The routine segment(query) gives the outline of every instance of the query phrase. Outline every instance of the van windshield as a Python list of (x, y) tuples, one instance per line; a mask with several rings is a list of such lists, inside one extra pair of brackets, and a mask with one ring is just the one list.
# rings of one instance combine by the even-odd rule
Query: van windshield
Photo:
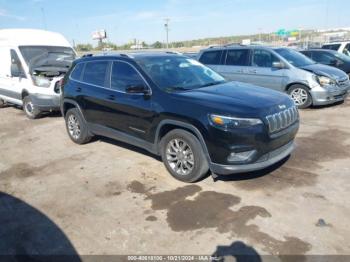
[(224, 78), (209, 68), (203, 65), (197, 61), (183, 56), (144, 56), (138, 57), (135, 60), (160, 88), (166, 91), (181, 91), (195, 89), (218, 84), (226, 82)]
[(302, 54), (299, 52), (286, 48), (280, 48), (273, 50), (276, 52), (285, 59), (291, 64), (296, 67), (303, 67), (317, 63), (315, 62), (306, 56)]
[(28, 65), (31, 71), (35, 70), (36, 68), (43, 67), (49, 67), (68, 68), (70, 67), (75, 58), (75, 53), (72, 48), (67, 47), (45, 46), (20, 46), (19, 48), (21, 52), (23, 57)]

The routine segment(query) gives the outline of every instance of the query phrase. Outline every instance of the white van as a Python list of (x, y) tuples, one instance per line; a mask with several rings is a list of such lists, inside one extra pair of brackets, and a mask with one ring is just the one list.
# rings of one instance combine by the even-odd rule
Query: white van
[(12, 104), (22, 106), (25, 113), (31, 119), (38, 118), (42, 112), (48, 112), (55, 111), (60, 109), (60, 85), (64, 76), (67, 72), (76, 56), (75, 52), (67, 40), (60, 34), (41, 30), (25, 29), (6, 29), (0, 31), (0, 108), (6, 104)]
[(349, 56), (350, 56), (350, 42), (348, 41), (344, 41), (340, 42), (337, 42), (327, 43), (322, 46), (322, 49), (328, 49), (333, 50), (346, 55)]

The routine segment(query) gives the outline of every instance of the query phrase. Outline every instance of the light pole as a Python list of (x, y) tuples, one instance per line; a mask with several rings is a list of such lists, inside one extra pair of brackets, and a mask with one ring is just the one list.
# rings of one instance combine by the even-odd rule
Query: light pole
[(44, 7), (41, 7), (42, 17), (44, 29), (47, 30), (47, 29), (46, 17)]
[(170, 19), (168, 18), (166, 18), (165, 21), (164, 28), (165, 26), (166, 36), (166, 48), (169, 49), (169, 23)]

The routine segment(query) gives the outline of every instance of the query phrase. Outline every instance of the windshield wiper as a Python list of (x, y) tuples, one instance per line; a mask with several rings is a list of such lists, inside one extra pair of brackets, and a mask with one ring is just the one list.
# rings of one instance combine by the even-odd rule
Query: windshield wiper
[(212, 86), (224, 83), (227, 81), (217, 81), (215, 82), (208, 83), (206, 84), (201, 86), (201, 88), (206, 87)]
[(177, 86), (169, 86), (171, 87), (166, 87), (165, 90), (176, 91), (184, 91), (191, 90), (183, 87)]

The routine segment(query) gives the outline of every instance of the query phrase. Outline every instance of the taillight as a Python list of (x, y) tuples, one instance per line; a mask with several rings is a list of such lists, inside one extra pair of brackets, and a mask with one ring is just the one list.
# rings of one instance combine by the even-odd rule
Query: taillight
[(59, 94), (61, 93), (64, 82), (64, 81), (63, 77), (61, 80), (57, 81), (54, 88), (54, 92), (58, 94)]

